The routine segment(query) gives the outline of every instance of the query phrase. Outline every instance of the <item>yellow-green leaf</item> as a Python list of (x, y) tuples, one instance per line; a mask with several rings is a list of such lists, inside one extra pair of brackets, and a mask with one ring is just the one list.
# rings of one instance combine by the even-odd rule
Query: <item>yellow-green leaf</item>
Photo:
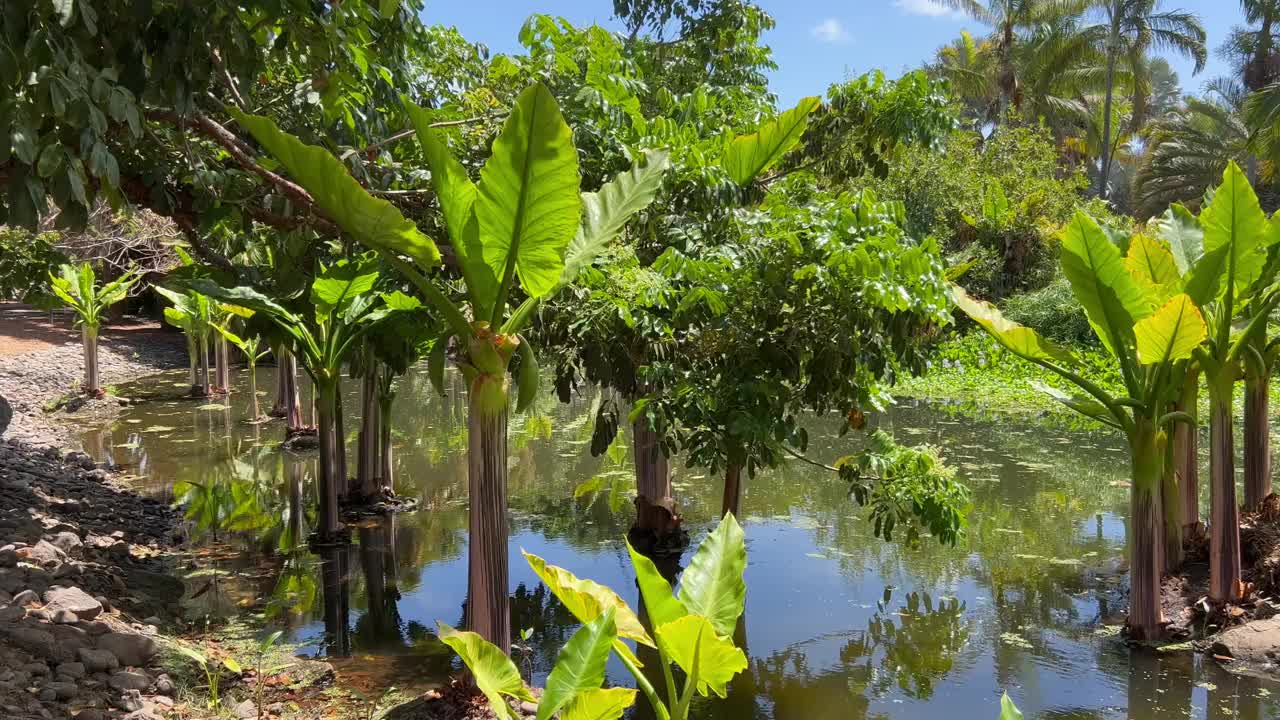
[(514, 271), (526, 293), (533, 297), (544, 297), (556, 287), (564, 266), (565, 250), (578, 229), (582, 207), (579, 192), (580, 179), (576, 152), (571, 132), (549, 90), (539, 83), (523, 91), (492, 148), (492, 155), (482, 168), (475, 208), (484, 260), (500, 283)]
[(604, 680), (606, 664), (616, 637), (615, 609), (609, 608), (593, 622), (584, 624), (560, 650), (555, 665), (547, 678), (544, 692), (538, 704), (537, 720), (547, 720), (575, 699), (581, 692), (599, 688)]
[(726, 684), (738, 673), (748, 668), (745, 654), (728, 639), (718, 636), (709, 619), (699, 615), (688, 615), (682, 618), (658, 627), (655, 633), (663, 652), (691, 678), (696, 677), (698, 693), (706, 696), (710, 690), (720, 697), (726, 696)]
[(597, 688), (580, 692), (572, 703), (568, 705), (561, 714), (561, 720), (617, 720), (635, 701), (637, 690), (628, 688)]
[(1106, 347), (1114, 354), (1125, 353), (1133, 343), (1133, 324), (1152, 313), (1153, 297), (1135, 282), (1127, 270), (1119, 249), (1093, 219), (1083, 212), (1077, 212), (1062, 234), (1061, 266), (1094, 331)]
[(1267, 219), (1245, 173), (1232, 161), (1224, 172), (1222, 184), (1218, 187), (1209, 206), (1201, 212), (1200, 222), (1204, 232), (1202, 257), (1195, 263), (1184, 289), (1196, 304), (1203, 305), (1220, 298), (1230, 291), (1234, 299), (1247, 292), (1261, 273), (1266, 262), (1265, 243), (1268, 230)]
[(589, 623), (600, 617), (607, 608), (615, 608), (615, 619), (618, 635), (651, 647), (656, 647), (653, 640), (645, 630), (635, 613), (619, 595), (611, 589), (587, 579), (578, 578), (571, 572), (563, 568), (548, 564), (541, 557), (522, 551), (524, 557), (534, 571), (553, 593), (580, 622)]
[(1139, 361), (1145, 365), (1182, 360), (1190, 356), (1194, 350), (1207, 336), (1206, 326), (1200, 311), (1187, 294), (1181, 293), (1174, 296), (1152, 315), (1138, 322), (1134, 327)]
[(1138, 284), (1144, 288), (1159, 302), (1163, 302), (1180, 290), (1181, 276), (1175, 259), (1170, 249), (1157, 239), (1144, 233), (1138, 233), (1132, 237), (1125, 260), (1125, 268)]
[(440, 254), (434, 242), (423, 234), (388, 201), (371, 196), (348, 172), (340, 160), (324, 148), (307, 144), (280, 129), (269, 118), (246, 114), (231, 107), (229, 112), (267, 151), (287, 169), (291, 177), (309, 193), (321, 211), (357, 240), (371, 247), (408, 255), (425, 268), (440, 264)]
[(820, 103), (819, 97), (806, 97), (801, 100), (796, 107), (780, 114), (773, 120), (763, 123), (755, 133), (735, 138), (728, 148), (722, 164), (730, 178), (739, 185), (746, 185), (782, 158), (801, 138), (805, 130), (808, 116)]
[(1078, 364), (1077, 360), (1068, 350), (1045, 339), (1033, 330), (1003, 317), (999, 309), (990, 303), (971, 298), (964, 289), (956, 285), (952, 285), (952, 297), (958, 308), (983, 328), (1004, 347), (1019, 356), (1031, 360), (1061, 361), (1070, 364)]
[(683, 604), (676, 598), (671, 584), (663, 577), (653, 561), (648, 557), (637, 552), (628, 541), (627, 545), (630, 556), (637, 575), (637, 582), (644, 600), (646, 611), (652, 625), (659, 626), (675, 620), (689, 613)]
[(1174, 203), (1153, 224), (1159, 237), (1170, 249), (1180, 274), (1187, 274), (1203, 254), (1203, 230), (1197, 218), (1182, 205)]
[(511, 714), (504, 695), (531, 702), (537, 701), (526, 687), (518, 669), (501, 649), (485, 640), (479, 635), (473, 632), (457, 630), (443, 622), (438, 622), (439, 639), (450, 647), (458, 654), (473, 676), (477, 686), (489, 701), (492, 711), (502, 720), (510, 720)]
[(743, 530), (731, 513), (726, 513), (716, 528), (701, 543), (683, 574), (678, 595), (679, 600), (689, 612), (706, 617), (719, 635), (731, 636), (745, 605), (746, 588), (743, 576), (747, 561)]

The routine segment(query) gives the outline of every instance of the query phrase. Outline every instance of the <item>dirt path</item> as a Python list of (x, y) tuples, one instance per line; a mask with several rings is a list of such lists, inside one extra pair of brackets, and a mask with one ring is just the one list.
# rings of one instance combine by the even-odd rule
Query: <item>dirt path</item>
[[(0, 357), (24, 354), (71, 342), (80, 342), (80, 331), (74, 325), (74, 317), (69, 311), (59, 310), (52, 313), (40, 310), (23, 303), (0, 301)], [(127, 317), (123, 321), (109, 324), (103, 328), (102, 336), (120, 344), (135, 345), (151, 341), (172, 342), (170, 333), (164, 330), (159, 323), (135, 317)]]

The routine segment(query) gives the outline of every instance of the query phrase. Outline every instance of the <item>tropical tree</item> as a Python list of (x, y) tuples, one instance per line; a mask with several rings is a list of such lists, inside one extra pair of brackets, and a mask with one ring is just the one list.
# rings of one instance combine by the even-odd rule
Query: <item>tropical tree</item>
[[(1123, 432), (1129, 444), (1132, 476), (1130, 518), (1130, 635), (1140, 639), (1156, 639), (1161, 631), (1160, 580), (1166, 553), (1172, 552), (1173, 542), (1165, 519), (1178, 494), (1167, 487), (1171, 479), (1165, 468), (1167, 433), (1172, 423), (1186, 417), (1169, 411), (1184, 373), (1181, 369), (1207, 337), (1205, 323), (1191, 295), (1184, 292), (1168, 237), (1164, 242), (1140, 233), (1124, 239), (1128, 252), (1123, 252), (1091, 217), (1079, 212), (1062, 234), (1061, 266), (1103, 347), (1115, 358), (1123, 377), (1126, 398), (1113, 395), (1080, 373), (1079, 361), (1072, 352), (1041, 337), (1033, 330), (1008, 320), (992, 304), (972, 299), (958, 286), (953, 292), (957, 306), (1011, 352), (1055, 373), (1084, 392), (1080, 396), (1049, 388), (1052, 394), (1074, 410)], [(1172, 526), (1180, 548), (1180, 516)]]
[(209, 393), (209, 339), (215, 325), (213, 318), (213, 304), (207, 296), (194, 292), (177, 292), (157, 285), (154, 290), (173, 304), (163, 309), (166, 322), (184, 331), (187, 339), (192, 388), (190, 393), (194, 397), (207, 397)]
[(998, 119), (998, 88), (992, 66), (995, 58), (991, 43), (987, 41), (978, 41), (967, 31), (962, 31), (959, 37), (938, 50), (934, 62), (926, 68), (931, 75), (945, 79), (948, 83), (954, 96), (958, 98), (964, 107), (963, 115), (970, 120), (972, 130), (977, 130)]
[[(1110, 139), (1116, 72), (1122, 61), (1136, 74), (1146, 69), (1146, 54), (1152, 50), (1173, 52), (1193, 60), (1195, 74), (1204, 68), (1207, 57), (1204, 26), (1196, 15), (1181, 10), (1159, 11), (1159, 0), (1095, 0), (1093, 7), (1101, 16), (1102, 22), (1083, 31), (1106, 56), (1106, 71), (1102, 137)], [(1099, 165), (1098, 190), (1101, 197), (1109, 197), (1108, 183), (1114, 152), (1109, 144), (1104, 144)]]
[[(432, 358), (433, 367), (442, 368), (448, 338), (456, 341), (459, 365), (469, 384), (470, 420), (469, 442), (470, 562), (467, 616), (473, 630), (506, 650), (510, 643), (507, 576), (506, 424), (508, 413), (509, 370), (513, 356), (520, 354), (519, 410), (536, 396), (538, 373), (533, 347), (520, 336), (543, 300), (570, 284), (617, 233), (633, 213), (650, 203), (667, 163), (664, 153), (654, 153), (594, 193), (580, 195), (578, 161), (570, 130), (549, 90), (536, 84), (521, 93), (474, 184), (449, 150), (446, 138), (430, 125), (430, 114), (407, 102), (405, 106), (414, 123), (466, 291), (465, 311), (424, 274), (441, 262), (436, 244), (389, 203), (369, 195), (327, 150), (307, 145), (281, 131), (267, 118), (238, 114), (238, 120), (353, 238), (377, 250), (413, 284), (430, 307), (440, 314), (447, 328)], [(517, 288), (526, 297), (513, 311)]]
[(111, 282), (98, 286), (94, 270), (88, 262), (79, 265), (65, 264), (60, 266), (57, 274), (49, 273), (49, 290), (61, 303), (75, 312), (76, 322), (81, 327), (84, 358), (84, 372), (83, 391), (91, 395), (101, 395), (99, 376), (98, 351), (98, 337), (104, 312), (109, 307), (125, 299), (130, 289), (140, 278), (136, 270), (130, 269)]

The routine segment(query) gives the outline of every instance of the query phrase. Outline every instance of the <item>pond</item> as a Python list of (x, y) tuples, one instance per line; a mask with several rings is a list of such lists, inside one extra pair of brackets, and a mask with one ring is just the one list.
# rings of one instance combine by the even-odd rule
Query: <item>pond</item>
[[(1060, 429), (1007, 416), (955, 412), (942, 405), (912, 404), (895, 408), (879, 420), (903, 442), (936, 444), (974, 492), (967, 537), (954, 549), (926, 541), (917, 549), (876, 539), (835, 475), (798, 461), (747, 482), (742, 506), (749, 556), (747, 609), (736, 638), (750, 656), (750, 668), (731, 684), (727, 699), (703, 702), (693, 716), (708, 719), (995, 718), (1001, 691), (1008, 689), (1029, 718), (1280, 718), (1280, 685), (1227, 673), (1212, 661), (1183, 652), (1130, 654), (1113, 636), (1123, 613), (1127, 459), (1118, 439), (1106, 433)], [(450, 654), (433, 636), (436, 620), (459, 625), (466, 595), (466, 421), (459, 378), (448, 400), (434, 395), (424, 373), (413, 372), (404, 380), (394, 413), (397, 491), (420, 499), (419, 509), (357, 528), (352, 546), (315, 555), (306, 551), (315, 457), (280, 451), (281, 423), (250, 424), (245, 374), (229, 402), (178, 399), (188, 385), (184, 373), (162, 374), (123, 389), (124, 394), (151, 398), (126, 410), (112, 427), (83, 434), (86, 449), (137, 474), (142, 492), (171, 501), (180, 497), (191, 503), (190, 532), (206, 560), (187, 577), (190, 618), (263, 612), (308, 653), (332, 658), (342, 682), (411, 688), (440, 684), (452, 668)], [(602, 458), (589, 456), (594, 393), (590, 391), (566, 406), (547, 393), (532, 411), (510, 422), (511, 569), (513, 628), (533, 630), (519, 662), (540, 684), (576, 624), (519, 557), (521, 548), (611, 587), (634, 603), (637, 595), (623, 539), (631, 521), (631, 461), (625, 433)], [(685, 522), (694, 542), (712, 526), (720, 506), (720, 481), (676, 464), (675, 486)], [(817, 418), (810, 425), (813, 458), (828, 461), (856, 449), (852, 437), (838, 438)], [(259, 387), (269, 405), (275, 371), (261, 369)], [(355, 433), (355, 383), (348, 382), (348, 432)], [(610, 681), (623, 684), (629, 678), (620, 666), (610, 666)]]

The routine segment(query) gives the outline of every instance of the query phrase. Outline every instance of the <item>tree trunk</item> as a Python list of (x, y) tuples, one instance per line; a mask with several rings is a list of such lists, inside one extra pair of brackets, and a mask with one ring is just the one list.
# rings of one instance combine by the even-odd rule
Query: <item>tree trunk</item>
[(375, 363), (369, 363), (372, 367), (367, 368), (362, 379), (361, 398), (362, 412), (360, 429), (358, 435), (358, 467), (357, 476), (361, 496), (366, 499), (373, 499), (378, 493), (378, 465), (380, 457), (380, 406), (378, 402), (377, 369)]
[(333, 429), (338, 483), (337, 487), (340, 500), (345, 500), (350, 490), (345, 441), (346, 437), (345, 429), (344, 406), (342, 399), (341, 378), (339, 373), (339, 377), (335, 379), (334, 406), (334, 424)]
[(261, 416), (259, 400), (257, 392), (256, 373), (256, 364), (251, 358), (247, 367), (250, 383), (251, 407), (252, 420), (256, 422)]
[(722, 516), (731, 513), (736, 517), (740, 517), (740, 503), (742, 492), (742, 466), (731, 463), (726, 467), (725, 473), (722, 508)]
[(1241, 552), (1234, 469), (1231, 401), (1231, 384), (1227, 382), (1227, 387), (1216, 392), (1211, 389), (1210, 425), (1210, 472), (1211, 494), (1210, 525), (1210, 599), (1216, 602), (1227, 602), (1239, 600), (1243, 593), (1241, 578)]
[(287, 401), (288, 381), (286, 375), (288, 365), (285, 346), (281, 344), (273, 348), (275, 363), (276, 385), (274, 402), (269, 413), (270, 417), (287, 417)]
[(1105, 80), (1105, 91), (1102, 146), (1101, 162), (1099, 172), (1099, 198), (1107, 199), (1109, 192), (1109, 172), (1111, 160), (1111, 137), (1112, 111), (1116, 63), (1115, 50), (1114, 44), (1116, 40), (1113, 33), (1111, 46), (1109, 44)]
[(98, 356), (98, 328), (87, 325), (82, 325), (82, 335), (84, 362), (84, 392), (97, 395), (100, 386)]
[(388, 395), (381, 395), (379, 401), (379, 438), (378, 445), (379, 449), (378, 474), (380, 485), (388, 494), (394, 493), (395, 488), (394, 483), (393, 454), (391, 424), (391, 410), (394, 396)]
[(1154, 421), (1141, 417), (1131, 439), (1131, 457), (1132, 471), (1129, 548), (1130, 554), (1130, 610), (1127, 624), (1131, 638), (1140, 641), (1159, 640), (1162, 621), (1160, 587), (1162, 565), (1161, 474), (1164, 459)]
[(633, 451), (637, 486), (636, 511), (634, 530), (650, 538), (654, 545), (660, 544), (668, 535), (679, 528), (680, 520), (674, 501), (669, 460), (661, 447), (657, 433), (652, 429), (648, 418), (640, 416), (633, 423)]
[(470, 393), (468, 473), (469, 499), (469, 586), (466, 613), (470, 629), (509, 654), (511, 641), (508, 588), (507, 467), (507, 375), (479, 374), (472, 382)]
[(196, 397), (207, 397), (209, 394), (209, 355), (208, 338), (207, 335), (198, 339), (198, 358), (197, 381), (193, 388), (193, 395)]
[(1163, 549), (1163, 562), (1161, 566), (1163, 572), (1173, 572), (1180, 568), (1184, 560), (1183, 551), (1182, 515), (1181, 498), (1177, 482), (1174, 459), (1174, 447), (1165, 432), (1158, 432), (1159, 453), (1161, 457), (1161, 481), (1160, 496), (1163, 515), (1161, 534)]
[(327, 654), (332, 657), (348, 657), (352, 654), (349, 619), (349, 597), (350, 591), (348, 565), (348, 549), (341, 547), (328, 547), (321, 551), (321, 569), (326, 637), (329, 646)]
[(1269, 374), (1250, 373), (1245, 381), (1243, 444), (1245, 508), (1251, 510), (1256, 509), (1261, 502), (1272, 490), (1269, 426)]
[(189, 364), (189, 380), (192, 387), (193, 394), (197, 384), (197, 378), (198, 358), (197, 351), (198, 345), (194, 336), (190, 333), (186, 333)]
[(1185, 529), (1200, 524), (1198, 476), (1199, 461), (1198, 450), (1199, 429), (1198, 416), (1199, 372), (1195, 370), (1189, 370), (1181, 390), (1181, 396), (1173, 409), (1189, 414), (1197, 421), (1193, 424), (1177, 423), (1174, 427), (1174, 458), (1175, 468), (1181, 500), (1182, 522)]
[(336, 538), (342, 527), (339, 512), (339, 496), (338, 487), (341, 478), (337, 464), (337, 455), (335, 425), (337, 401), (336, 397), (337, 393), (332, 381), (316, 384), (318, 437), (320, 446), (319, 467), (320, 471), (319, 486), (319, 527), (318, 532), (322, 541), (330, 541)]
[(215, 339), (216, 383), (216, 387), (221, 391), (229, 394), (231, 385), (229, 364), (230, 360), (229, 346), (227, 340), (219, 334)]

